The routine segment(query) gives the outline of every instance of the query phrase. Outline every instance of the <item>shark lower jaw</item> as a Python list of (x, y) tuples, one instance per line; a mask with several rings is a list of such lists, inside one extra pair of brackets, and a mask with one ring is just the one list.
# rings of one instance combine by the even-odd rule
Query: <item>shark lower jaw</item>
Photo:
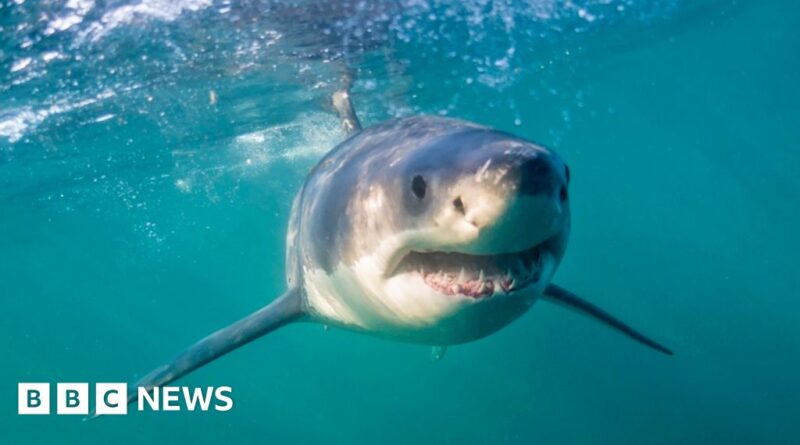
[(473, 254), (454, 251), (414, 250), (407, 252), (401, 259), (391, 275), (395, 276), (404, 275), (421, 278), (426, 286), (441, 295), (466, 298), (473, 300), (482, 300), (498, 296), (522, 292), (540, 283), (544, 277), (550, 255), (544, 247), (545, 243), (541, 243), (533, 247), (518, 252), (486, 254)]

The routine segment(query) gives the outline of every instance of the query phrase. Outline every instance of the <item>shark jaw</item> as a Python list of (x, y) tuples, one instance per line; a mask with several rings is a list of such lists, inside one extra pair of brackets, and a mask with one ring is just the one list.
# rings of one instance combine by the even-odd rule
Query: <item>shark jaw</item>
[[(544, 291), (557, 267), (558, 261), (547, 240), (530, 248), (510, 253), (466, 253), (456, 251), (454, 246), (423, 249), (419, 242), (399, 247), (396, 239), (386, 241), (402, 252), (398, 255), (394, 249), (387, 255), (371, 255), (363, 257), (351, 265), (340, 264), (334, 271), (306, 270), (306, 286), (309, 308), (316, 317), (330, 324), (354, 327), (376, 333), (384, 333), (399, 338), (416, 331), (435, 330), (435, 334), (427, 333), (420, 337), (408, 338), (414, 342), (449, 344), (451, 336), (447, 329), (441, 330), (443, 320), (453, 319), (466, 311), (480, 318), (477, 311), (495, 314), (494, 319), (513, 318), (533, 304)], [(507, 314), (499, 315), (492, 308), (510, 308)], [(389, 261), (387, 257), (398, 257), (396, 262)]]
[[(313, 315), (326, 323), (358, 328), (374, 333), (429, 344), (452, 344), (488, 335), (522, 314), (542, 295), (557, 267), (562, 253), (567, 220), (546, 197), (509, 197), (500, 195), (471, 201), (472, 205), (464, 214), (452, 206), (442, 209), (429, 225), (368, 237), (371, 242), (354, 245), (361, 255), (351, 255), (352, 260), (339, 262), (332, 270), (304, 268), (308, 307)], [(471, 191), (470, 196), (477, 197), (478, 191)]]
[(409, 251), (399, 262), (392, 276), (406, 275), (407, 280), (418, 277), (431, 289), (443, 295), (464, 297), (476, 300), (486, 299), (499, 295), (507, 295), (537, 284), (542, 278), (547, 255), (541, 243), (530, 248), (516, 252), (479, 255), (454, 251)]

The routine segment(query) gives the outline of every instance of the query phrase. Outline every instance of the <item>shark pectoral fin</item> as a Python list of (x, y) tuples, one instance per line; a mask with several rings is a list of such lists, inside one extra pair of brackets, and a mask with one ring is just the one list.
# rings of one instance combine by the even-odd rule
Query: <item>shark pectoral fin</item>
[[(300, 292), (295, 289), (289, 289), (282, 295), (263, 308), (236, 322), (211, 334), (188, 348), (170, 362), (159, 367), (149, 373), (128, 388), (128, 404), (132, 403), (138, 399), (138, 387), (146, 387), (148, 392), (154, 388), (166, 385), (231, 351), (304, 316), (304, 312)], [(96, 414), (92, 412), (85, 420), (96, 418)]]
[(602, 309), (586, 301), (569, 291), (551, 283), (546, 289), (544, 293), (545, 300), (561, 305), (598, 320), (622, 333), (630, 338), (667, 355), (673, 355), (672, 351), (664, 346), (648, 338), (614, 317)]
[(447, 346), (433, 346), (431, 350), (431, 362), (437, 362), (444, 358), (445, 355), (447, 351)]

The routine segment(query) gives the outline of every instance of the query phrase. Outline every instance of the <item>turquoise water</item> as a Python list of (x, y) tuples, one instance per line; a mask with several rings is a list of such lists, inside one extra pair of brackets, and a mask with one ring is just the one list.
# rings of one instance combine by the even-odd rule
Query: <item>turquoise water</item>
[[(499, 1), (349, 4), (294, 8), (275, 2), (236, 4), (213, 1), (130, 2), (81, 0), (64, 3), (0, 1), (0, 331), (0, 443), (568, 443), (585, 444), (800, 443), (800, 280), (794, 268), (800, 243), (800, 196), (798, 136), (800, 9), (794, 2), (570, 1)], [(591, 321), (543, 302), (495, 336), (451, 349), (440, 363), (430, 363), (428, 349), (313, 325), (290, 325), (182, 379), (184, 385), (232, 385), (235, 407), (230, 413), (134, 413), (85, 423), (71, 416), (17, 416), (17, 381), (126, 381), (142, 375), (198, 338), (262, 306), (284, 290), (284, 236), (292, 197), (317, 159), (345, 136), (326, 103), (346, 70), (354, 72), (353, 100), (365, 125), (411, 114), (447, 114), (503, 129), (554, 147), (570, 164), (573, 225), (570, 246), (555, 279), (674, 349), (674, 358), (654, 353)]]

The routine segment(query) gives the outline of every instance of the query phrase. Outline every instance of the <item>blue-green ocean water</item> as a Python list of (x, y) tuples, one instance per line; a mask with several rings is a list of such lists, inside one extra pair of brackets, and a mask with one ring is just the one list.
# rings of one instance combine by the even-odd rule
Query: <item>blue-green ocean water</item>
[[(230, 2), (213, 0), (44, 2), (1, 0), (0, 15), (0, 443), (267, 443), (315, 443), (800, 444), (800, 276), (796, 271), (800, 221), (799, 137), (800, 7), (791, 1), (468, 1), (337, 3)], [(589, 320), (543, 302), (495, 336), (451, 349), (442, 362), (430, 364), (428, 349), (313, 325), (293, 325), (259, 340), (182, 379), (183, 385), (232, 385), (235, 405), (230, 413), (139, 413), (87, 422), (68, 416), (17, 416), (17, 381), (128, 381), (142, 375), (200, 337), (262, 306), (284, 290), (284, 236), (292, 197), (317, 159), (345, 136), (326, 102), (345, 71), (355, 72), (353, 99), (365, 125), (410, 114), (447, 114), (506, 130), (554, 147), (570, 164), (573, 226), (570, 244), (556, 280), (676, 350), (674, 358), (654, 353)]]

